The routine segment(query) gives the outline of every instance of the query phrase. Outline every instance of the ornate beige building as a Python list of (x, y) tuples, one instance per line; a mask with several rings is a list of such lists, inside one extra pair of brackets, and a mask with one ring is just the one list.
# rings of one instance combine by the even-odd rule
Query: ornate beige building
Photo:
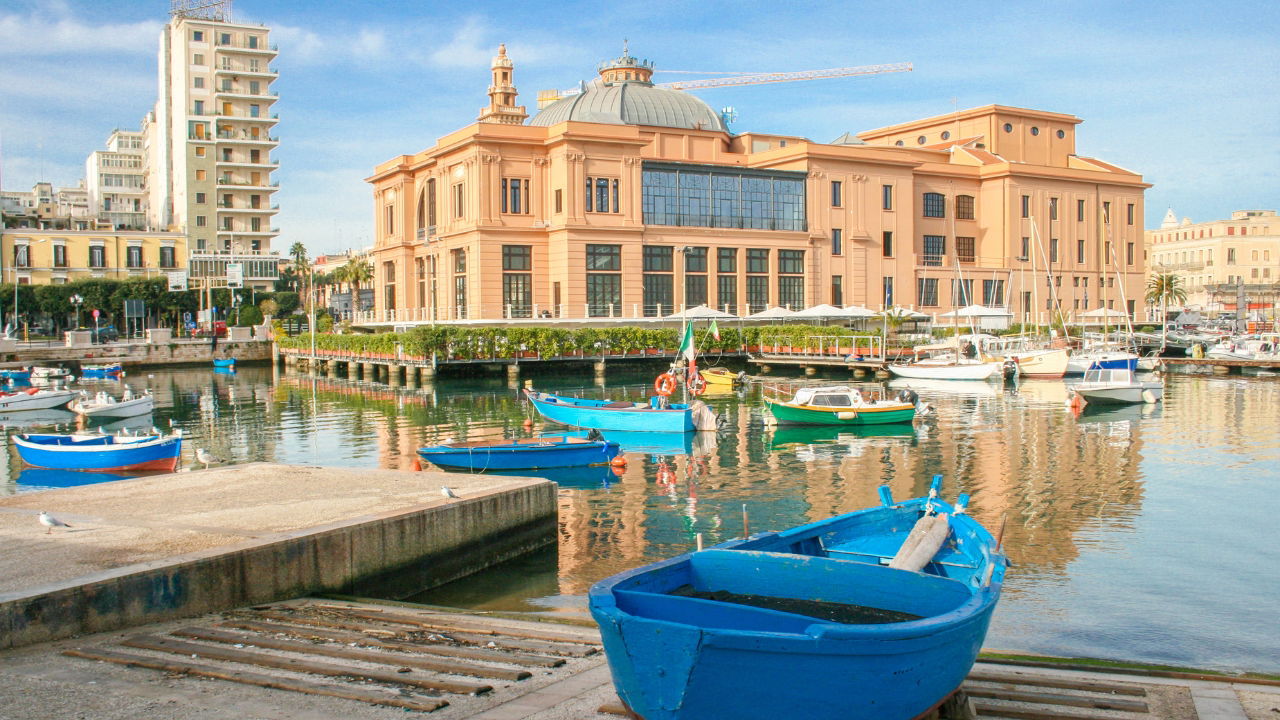
[(1193, 223), (1189, 218), (1178, 219), (1170, 208), (1159, 229), (1145, 232), (1150, 255), (1149, 271), (1152, 275), (1170, 273), (1179, 276), (1187, 293), (1187, 309), (1212, 311), (1235, 310), (1237, 285), (1242, 283), (1254, 309), (1274, 308), (1274, 302), (1280, 295), (1280, 218), (1275, 210), (1243, 210), (1233, 212), (1229, 219)]
[(695, 95), (652, 84), (653, 64), (625, 54), (600, 66), (600, 76), (577, 94), (554, 101), (530, 119), (517, 103), (513, 63), (501, 47), (491, 67), (490, 103), (477, 122), (440, 139), (433, 147), (380, 164), (373, 173), (377, 307), (366, 321), (404, 323), (465, 319), (655, 317), (704, 303), (741, 316), (775, 306), (908, 304), (931, 314), (974, 303), (1007, 307), (1020, 317), (1045, 316), (1055, 300), (1068, 315), (1103, 306), (1134, 311), (1141, 307), (1145, 264), (1142, 229), (1144, 183), (1140, 174), (1075, 153), (1075, 128), (1082, 120), (1071, 115), (992, 105), (882, 128), (825, 144), (790, 135), (730, 132), (719, 114)]

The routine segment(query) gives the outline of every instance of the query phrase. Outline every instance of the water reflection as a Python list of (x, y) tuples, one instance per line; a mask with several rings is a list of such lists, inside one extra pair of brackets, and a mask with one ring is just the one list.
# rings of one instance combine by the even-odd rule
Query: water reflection
[[(779, 529), (875, 504), (877, 485), (888, 483), (897, 497), (922, 494), (934, 473), (945, 474), (947, 495), (971, 492), (970, 512), (992, 529), (1007, 517), (1005, 545), (1014, 563), (987, 642), (991, 648), (1278, 672), (1280, 633), (1268, 612), (1280, 590), (1273, 568), (1276, 534), (1268, 490), (1280, 480), (1280, 382), (1270, 379), (1173, 376), (1160, 406), (1088, 408), (1077, 417), (1067, 408), (1064, 382), (1035, 380), (1018, 384), (905, 382), (937, 410), (931, 421), (912, 425), (857, 428), (765, 428), (758, 391), (709, 395), (705, 399), (729, 419), (718, 435), (614, 437), (628, 452), (628, 466), (558, 474), (561, 542), (553, 553), (427, 594), (425, 602), (580, 613), (589, 584), (612, 573), (691, 549), (699, 532), (709, 545), (750, 530)], [(405, 388), (344, 379), (282, 374), (262, 367), (242, 367), (234, 376), (190, 369), (127, 378), (134, 391), (151, 390), (158, 406), (149, 423), (185, 430), (185, 465), (197, 446), (237, 463), (261, 460), (354, 467), (410, 468), (418, 447), (444, 440), (526, 436), (525, 419), (535, 419), (534, 432), (559, 429), (540, 422), (499, 375)], [(575, 379), (562, 372), (534, 379), (539, 388), (582, 396), (639, 399), (647, 393), (653, 373), (619, 374), (612, 369), (604, 386), (593, 385), (588, 367)], [(45, 488), (10, 453), (0, 493)], [(68, 419), (51, 416), (29, 421), (14, 416), (5, 433)]]

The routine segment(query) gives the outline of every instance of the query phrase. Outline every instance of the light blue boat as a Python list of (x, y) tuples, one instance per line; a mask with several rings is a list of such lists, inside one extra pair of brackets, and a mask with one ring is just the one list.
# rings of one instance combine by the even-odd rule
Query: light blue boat
[(709, 718), (839, 720), (879, 718), (906, 720), (930, 710), (960, 686), (977, 657), (999, 596), (1007, 562), (993, 536), (965, 513), (966, 495), (953, 507), (937, 497), (942, 477), (937, 476), (928, 496), (895, 504), (885, 486), (881, 488), (882, 505), (775, 533), (764, 533), (628, 571), (597, 583), (589, 592), (590, 611), (600, 627), (616, 690), (630, 710), (646, 720), (688, 720)]
[(417, 454), (425, 460), (442, 467), (464, 469), (477, 472), (579, 467), (608, 464), (621, 450), (617, 443), (600, 440), (561, 436), (460, 442), (420, 448)]
[(689, 403), (671, 403), (664, 408), (659, 406), (658, 398), (654, 397), (647, 403), (587, 399), (561, 396), (524, 389), (525, 395), (541, 415), (551, 421), (575, 427), (617, 431), (634, 431), (676, 433), (716, 429), (716, 414), (700, 401)]
[(236, 358), (222, 358), (213, 360), (213, 366), (216, 368), (234, 368), (236, 364)]

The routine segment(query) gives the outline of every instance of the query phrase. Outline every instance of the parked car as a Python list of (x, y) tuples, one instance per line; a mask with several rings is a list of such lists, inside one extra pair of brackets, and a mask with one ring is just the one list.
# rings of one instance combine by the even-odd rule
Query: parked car
[(89, 330), (91, 333), (91, 342), (98, 343), (118, 342), (119, 338), (119, 331), (112, 325), (105, 325), (95, 329), (81, 328), (81, 330)]

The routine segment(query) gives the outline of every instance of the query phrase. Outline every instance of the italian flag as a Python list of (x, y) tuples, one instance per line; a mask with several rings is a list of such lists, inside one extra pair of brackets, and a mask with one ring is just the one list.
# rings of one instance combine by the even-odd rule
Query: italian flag
[(692, 322), (687, 322), (683, 336), (681, 340), (678, 352), (689, 362), (693, 362), (696, 354), (693, 327)]

